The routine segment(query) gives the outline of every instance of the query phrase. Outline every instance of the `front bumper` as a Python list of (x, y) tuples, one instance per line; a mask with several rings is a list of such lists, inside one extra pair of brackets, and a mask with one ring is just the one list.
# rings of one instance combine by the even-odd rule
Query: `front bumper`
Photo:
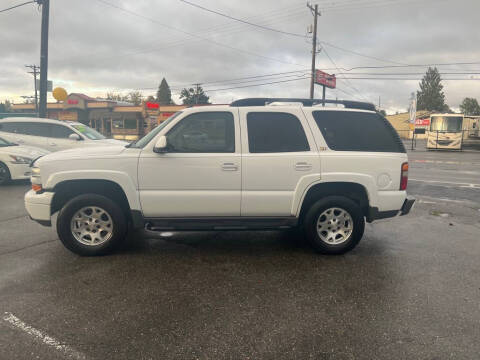
[(9, 165), (9, 169), (11, 177), (12, 180), (16, 180), (29, 179), (31, 174), (31, 170), (29, 166), (29, 164), (14, 164), (10, 163)]
[(25, 207), (31, 219), (32, 219), (45, 226), (51, 226), (51, 205), (54, 193), (52, 192), (44, 192), (38, 195), (35, 191), (31, 190), (25, 194)]

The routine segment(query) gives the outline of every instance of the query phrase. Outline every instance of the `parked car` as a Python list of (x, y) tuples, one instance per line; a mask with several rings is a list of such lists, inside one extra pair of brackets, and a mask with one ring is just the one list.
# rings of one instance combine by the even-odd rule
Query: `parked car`
[(77, 122), (63, 121), (47, 119), (22, 117), (23, 118), (7, 118), (0, 120), (0, 136), (7, 140), (24, 145), (33, 146), (51, 151), (51, 152), (75, 148), (83, 148), (91, 146), (108, 145), (116, 144), (126, 146), (127, 142), (106, 138), (95, 130), (81, 123)]
[(11, 180), (27, 179), (31, 176), (30, 167), (30, 163), (34, 160), (41, 156), (46, 155), (49, 151), (37, 148), (18, 145), (0, 137), (0, 185), (3, 185), (7, 183)]
[(330, 101), (345, 108), (321, 106), (321, 100), (263, 98), (238, 100), (229, 105), (188, 108), (175, 114), (137, 142), (126, 146), (109, 146), (99, 152), (94, 149), (69, 150), (44, 156), (35, 162), (32, 169), (32, 190), (25, 195), (26, 208), (31, 218), (47, 226), (51, 225), (51, 216), (58, 212), (56, 227), (60, 239), (67, 248), (80, 255), (95, 255), (109, 253), (126, 238), (127, 229), (143, 228), (147, 231), (224, 230), (301, 229), (318, 253), (341, 254), (354, 248), (363, 236), (365, 222), (408, 214), (415, 200), (407, 196), (408, 158), (402, 142), (389, 122), (376, 112), (373, 104), (349, 101)]

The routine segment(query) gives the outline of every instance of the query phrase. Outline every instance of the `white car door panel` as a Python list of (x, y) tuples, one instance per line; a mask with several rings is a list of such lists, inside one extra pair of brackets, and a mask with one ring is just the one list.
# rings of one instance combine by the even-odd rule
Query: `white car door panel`
[(242, 138), (244, 153), (242, 159), (243, 176), (242, 181), (242, 201), (241, 212), (242, 216), (292, 216), (292, 205), (298, 184), (306, 177), (320, 177), (320, 158), (313, 138), (301, 110), (292, 110), (287, 113), (280, 111), (276, 112), (263, 108), (240, 109), (242, 134), (248, 134)]
[[(178, 121), (166, 135), (169, 143), (172, 147), (165, 153), (155, 153), (149, 149), (143, 150), (139, 160), (138, 179), (141, 205), (144, 217), (190, 217), (213, 216), (240, 216), (241, 186), (241, 166), (240, 143), (238, 116), (236, 112), (202, 112), (188, 115)], [(223, 124), (225, 116), (229, 125), (229, 131)], [(216, 152), (193, 152), (193, 150), (205, 151), (201, 148)], [(228, 145), (228, 152), (222, 151), (222, 147)], [(179, 148), (183, 152), (176, 152)]]

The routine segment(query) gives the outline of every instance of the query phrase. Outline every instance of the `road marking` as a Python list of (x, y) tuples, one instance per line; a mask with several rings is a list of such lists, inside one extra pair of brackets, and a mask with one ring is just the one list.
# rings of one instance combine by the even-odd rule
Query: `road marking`
[(14, 315), (12, 313), (6, 312), (3, 320), (11, 324), (22, 331), (36, 338), (37, 338), (45, 344), (56, 349), (56, 350), (61, 351), (70, 358), (75, 359), (82, 360), (86, 359), (86, 356), (67, 345), (62, 344), (61, 342), (37, 329), (30, 326), (22, 321)]
[(422, 182), (433, 183), (446, 184), (459, 186), (460, 187), (466, 187), (476, 189), (476, 188), (480, 188), (480, 184), (464, 183), (456, 182), (452, 182), (440, 180), (430, 180), (414, 179), (410, 178), (407, 180), (412, 181)]

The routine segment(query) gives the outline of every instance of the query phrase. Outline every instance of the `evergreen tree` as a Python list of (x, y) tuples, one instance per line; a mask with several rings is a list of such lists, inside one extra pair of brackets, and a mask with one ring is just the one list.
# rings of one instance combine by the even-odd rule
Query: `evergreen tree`
[(480, 106), (476, 98), (468, 98), (468, 97), (464, 99), (460, 105), (460, 111), (466, 115), (474, 116), (476, 115), (480, 115)]
[(165, 78), (163, 78), (159, 86), (157, 93), (157, 102), (161, 105), (167, 105), (174, 104), (171, 97), (171, 91), (169, 86)]
[(194, 88), (188, 88), (190, 89), (184, 88), (181, 92), (180, 97), (182, 100), (184, 105), (207, 104), (209, 104), (209, 98), (205, 93), (202, 87), (198, 85)]
[(431, 68), (429, 67), (420, 84), (420, 91), (417, 91), (417, 110), (423, 110), (441, 112), (446, 112), (450, 111), (449, 107), (445, 102), (445, 96), (443, 92), (443, 86), (441, 83), (441, 78), (437, 68)]

